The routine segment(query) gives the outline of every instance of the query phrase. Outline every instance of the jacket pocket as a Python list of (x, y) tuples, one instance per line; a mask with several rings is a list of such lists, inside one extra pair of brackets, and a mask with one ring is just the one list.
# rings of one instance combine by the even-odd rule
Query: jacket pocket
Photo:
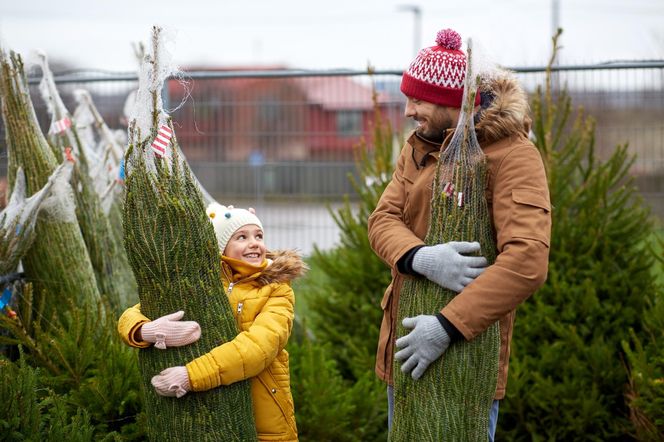
[(550, 212), (551, 208), (548, 195), (537, 189), (522, 188), (512, 189), (512, 195), (513, 209), (511, 221), (512, 227), (510, 236), (522, 238), (533, 239), (540, 241), (548, 247), (550, 244), (551, 220)]
[[(297, 435), (297, 428), (294, 413), (294, 405), (289, 385), (284, 385), (276, 380), (272, 371), (273, 367), (271, 366), (258, 375), (258, 379), (267, 393), (266, 399), (272, 402), (272, 407), (267, 403), (263, 405), (263, 412), (270, 413), (273, 420), (276, 416), (273, 413), (279, 413), (281, 417), (280, 421), (286, 426), (279, 425), (269, 428), (259, 428), (259, 432), (267, 434), (274, 433), (281, 434), (285, 436), (288, 432), (292, 433), (286, 437)], [(259, 421), (256, 426), (260, 426)]]
[(548, 213), (550, 210), (550, 203), (547, 197), (540, 191), (536, 189), (518, 188), (517, 189), (513, 189), (512, 194), (513, 201), (519, 204), (524, 204), (543, 209)]

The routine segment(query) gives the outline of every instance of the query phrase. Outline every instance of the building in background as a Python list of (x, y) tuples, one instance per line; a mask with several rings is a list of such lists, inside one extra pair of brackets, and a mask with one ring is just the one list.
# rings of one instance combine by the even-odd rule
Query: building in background
[[(374, 114), (374, 88), (367, 78), (348, 76), (313, 76), (218, 78), (195, 80), (185, 85), (176, 81), (169, 81), (169, 102), (178, 103), (186, 98), (190, 103), (176, 111), (173, 116), (177, 124), (178, 138), (182, 146), (186, 146), (186, 155), (191, 160), (243, 162), (318, 161), (352, 161), (354, 149), (364, 140), (370, 144)], [(386, 92), (376, 91), (375, 99), (377, 108), (387, 119), (402, 112), (402, 99)], [(269, 73), (283, 68), (247, 67), (240, 69), (213, 70), (217, 72), (241, 71)], [(398, 118), (396, 130), (401, 130), (404, 121)], [(189, 68), (185, 71), (207, 72)]]

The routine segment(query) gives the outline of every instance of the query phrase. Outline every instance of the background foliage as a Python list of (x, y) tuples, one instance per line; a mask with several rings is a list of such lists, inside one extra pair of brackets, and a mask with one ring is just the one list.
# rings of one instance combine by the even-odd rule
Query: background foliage
[(564, 89), (553, 97), (548, 74), (546, 86), (538, 88), (532, 102), (534, 140), (543, 157), (547, 170), (553, 210), (553, 224), (548, 281), (536, 294), (519, 308), (513, 336), (507, 398), (501, 405), (498, 440), (625, 440), (635, 435), (634, 422), (630, 422), (630, 406), (626, 392), (628, 385), (627, 356), (622, 344), (629, 336), (644, 336), (644, 318), (652, 305), (661, 305), (661, 291), (651, 271), (656, 265), (655, 256), (647, 245), (655, 230), (647, 208), (639, 198), (627, 173), (633, 160), (626, 154), (626, 146), (618, 146), (608, 160), (600, 161), (595, 155), (593, 119), (584, 115), (583, 109), (574, 110), (568, 94)]

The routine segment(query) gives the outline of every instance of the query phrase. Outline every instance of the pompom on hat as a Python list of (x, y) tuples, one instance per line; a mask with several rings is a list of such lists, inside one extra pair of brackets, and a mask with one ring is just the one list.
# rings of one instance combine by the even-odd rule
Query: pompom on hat
[[(428, 47), (421, 50), (403, 75), (400, 89), (406, 96), (447, 107), (460, 108), (462, 103), (466, 70), (466, 54), (461, 50), (462, 40), (458, 33), (450, 29), (445, 29), (438, 32), (435, 46)], [(475, 105), (480, 105), (480, 94), (476, 94)]]
[(235, 231), (241, 227), (246, 225), (253, 224), (258, 226), (263, 229), (262, 223), (253, 211), (232, 207), (234, 206), (226, 206), (213, 202), (206, 208), (206, 213), (212, 224), (218, 241), (220, 251), (223, 253), (230, 239)]

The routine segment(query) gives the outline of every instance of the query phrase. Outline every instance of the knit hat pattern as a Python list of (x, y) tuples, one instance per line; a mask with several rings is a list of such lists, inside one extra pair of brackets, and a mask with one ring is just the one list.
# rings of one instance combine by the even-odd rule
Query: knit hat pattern
[[(462, 43), (460, 35), (452, 29), (445, 29), (438, 32), (436, 39), (436, 45), (422, 49), (418, 54), (402, 77), (401, 90), (406, 96), (447, 107), (461, 108), (466, 70), (466, 54), (460, 49)], [(475, 104), (479, 105), (481, 95), (477, 94)]]
[(238, 208), (231, 206), (226, 206), (213, 202), (207, 206), (206, 212), (214, 228), (220, 250), (223, 254), (228, 243), (234, 232), (241, 227), (246, 225), (253, 224), (258, 226), (263, 229), (262, 223), (256, 215), (249, 210)]

